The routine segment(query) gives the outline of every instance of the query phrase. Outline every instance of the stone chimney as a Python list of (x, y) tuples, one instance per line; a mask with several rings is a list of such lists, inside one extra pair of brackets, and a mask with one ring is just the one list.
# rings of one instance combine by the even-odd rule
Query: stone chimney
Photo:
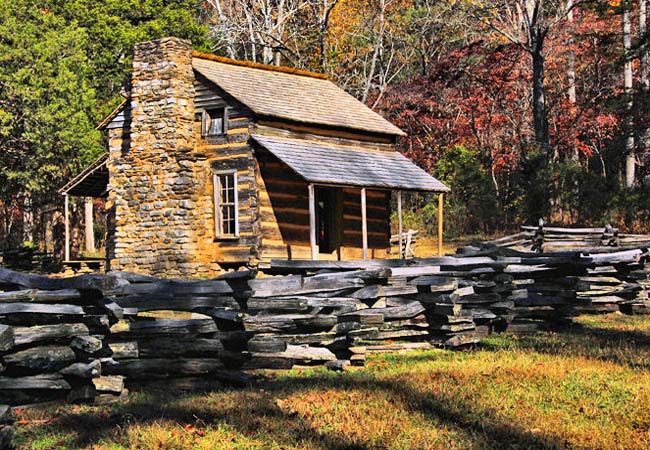
[(110, 187), (114, 210), (114, 241), (109, 251), (110, 269), (169, 276), (193, 276), (202, 273), (201, 265), (195, 259), (197, 244), (192, 228), (196, 228), (197, 217), (193, 205), (196, 200), (197, 176), (197, 161), (195, 153), (194, 116), (194, 75), (192, 67), (192, 51), (190, 42), (172, 37), (135, 45), (131, 87), (130, 124), (124, 126), (122, 138), (109, 143), (110, 150), (109, 167), (111, 174)]
[(131, 150), (138, 153), (140, 159), (157, 159), (164, 155), (168, 157), (177, 158), (192, 152), (194, 147), (193, 136), (194, 106), (194, 76), (192, 66), (192, 50), (190, 42), (172, 37), (135, 45), (131, 89)]

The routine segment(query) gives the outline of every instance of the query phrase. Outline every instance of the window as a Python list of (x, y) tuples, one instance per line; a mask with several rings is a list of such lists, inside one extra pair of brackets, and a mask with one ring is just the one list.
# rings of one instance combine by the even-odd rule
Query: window
[(224, 171), (213, 174), (214, 190), (215, 214), (215, 233), (217, 238), (230, 238), (238, 237), (239, 233), (238, 208), (237, 175), (236, 171)]
[(202, 136), (217, 136), (226, 134), (227, 130), (227, 108), (217, 108), (215, 109), (210, 109), (203, 112), (202, 117)]

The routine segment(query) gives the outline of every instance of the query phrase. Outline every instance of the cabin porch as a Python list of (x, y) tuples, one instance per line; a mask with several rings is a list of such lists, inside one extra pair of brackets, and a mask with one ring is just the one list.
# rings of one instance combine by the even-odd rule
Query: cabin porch
[(82, 198), (84, 207), (83, 235), (85, 255), (94, 255), (97, 251), (94, 232), (94, 199), (107, 197), (108, 173), (106, 166), (107, 155), (103, 155), (80, 173), (58, 191), (64, 198), (64, 212), (65, 234), (64, 255), (63, 266), (66, 271), (79, 272), (91, 272), (104, 271), (106, 262), (105, 256), (84, 256), (79, 254), (72, 256), (71, 198)]
[(403, 228), (402, 211), (402, 198), (410, 192), (432, 192), (438, 194), (438, 253), (442, 254), (443, 197), (448, 188), (414, 165), (398, 152), (347, 141), (332, 143), (316, 140), (289, 138), (282, 136), (252, 135), (255, 146), (257, 185), (261, 215), (259, 257), (265, 263), (273, 259), (302, 260), (340, 260), (383, 259), (407, 256), (407, 252), (391, 251), (391, 203), (397, 207), (397, 248), (403, 248), (408, 238)]

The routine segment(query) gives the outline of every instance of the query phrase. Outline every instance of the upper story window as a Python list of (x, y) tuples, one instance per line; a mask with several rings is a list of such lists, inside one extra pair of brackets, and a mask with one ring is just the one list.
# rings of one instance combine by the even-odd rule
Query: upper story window
[(232, 171), (222, 171), (218, 172), (213, 175), (214, 189), (215, 217), (215, 233), (217, 238), (235, 238), (239, 236), (238, 198), (237, 173), (233, 169)]
[(217, 136), (226, 134), (227, 130), (227, 124), (228, 120), (227, 113), (227, 108), (224, 107), (220, 108), (214, 108), (203, 111), (202, 116), (202, 136)]

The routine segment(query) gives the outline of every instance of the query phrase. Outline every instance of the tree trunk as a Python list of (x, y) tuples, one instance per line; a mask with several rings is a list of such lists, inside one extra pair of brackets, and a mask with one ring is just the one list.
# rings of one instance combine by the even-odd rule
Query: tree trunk
[(639, 39), (641, 43), (639, 51), (640, 51), (640, 80), (643, 88), (646, 92), (650, 90), (650, 48), (648, 45), (649, 36), (647, 34), (647, 12), (648, 0), (639, 0)]
[(632, 94), (633, 82), (632, 68), (631, 47), (632, 47), (631, 36), (630, 3), (624, 3), (623, 8), (622, 25), (625, 63), (624, 64), (624, 93), (626, 101), (625, 140), (625, 149), (626, 153), (625, 162), (625, 184), (627, 188), (632, 188), (635, 184), (635, 166), (636, 158), (634, 144), (634, 133), (632, 125), (633, 98)]
[[(566, 6), (567, 10), (568, 34), (568, 40), (567, 44), (568, 52), (568, 58), (567, 78), (568, 82), (567, 93), (568, 99), (572, 106), (575, 106), (577, 101), (576, 90), (576, 66), (574, 46), (575, 45), (574, 26), (573, 7), (574, 3), (573, 0), (567, 0)], [(574, 161), (579, 161), (579, 153), (575, 145), (571, 156)]]
[(23, 199), (23, 207), (22, 211), (23, 221), (23, 231), (22, 242), (28, 242), (33, 243), (34, 239), (33, 230), (33, 216), (32, 201), (30, 193), (26, 193)]
[[(647, 12), (648, 0), (639, 0), (639, 27), (638, 32), (640, 44), (639, 52), (640, 54), (640, 78), (642, 93), (641, 91), (643, 101), (647, 104), (650, 100), (650, 48), (648, 44), (649, 37), (647, 31)], [(650, 129), (647, 117), (641, 119), (640, 140), (639, 144), (643, 157), (643, 163), (646, 174), (648, 169), (647, 164), (650, 163)]]
[(380, 0), (380, 7), (378, 19), (378, 29), (370, 65), (366, 79), (366, 83), (361, 101), (365, 103), (368, 97), (376, 71), (377, 62), (383, 47), (383, 41), (385, 26), (385, 11), (386, 5), (385, 0)]
[(533, 118), (536, 142), (543, 151), (548, 159), (550, 159), (550, 143), (547, 114), (545, 99), (545, 92), (544, 81), (545, 77), (544, 68), (544, 59), (543, 50), (545, 33), (537, 27), (531, 30), (531, 51), (533, 70)]

